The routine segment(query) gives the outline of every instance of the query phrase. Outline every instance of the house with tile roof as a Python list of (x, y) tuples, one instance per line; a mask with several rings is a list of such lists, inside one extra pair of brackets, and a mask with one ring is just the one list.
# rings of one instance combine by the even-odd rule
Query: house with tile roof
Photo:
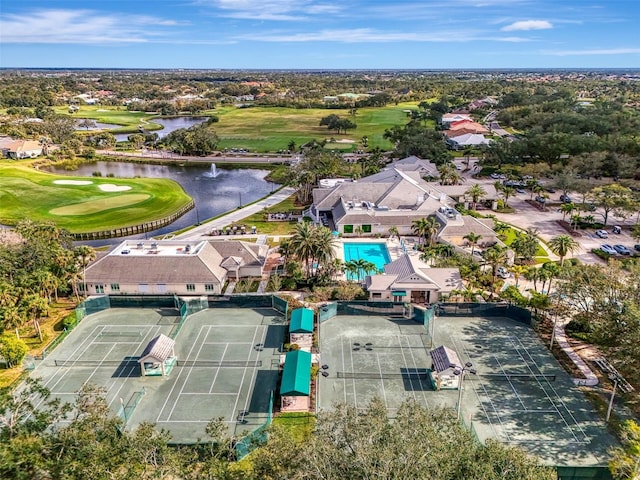
[(463, 287), (462, 279), (458, 268), (432, 268), (419, 258), (418, 252), (411, 252), (403, 255), (383, 267), (383, 273), (366, 276), (365, 283), (371, 301), (381, 300), (412, 303), (421, 305), (437, 303), (442, 295), (448, 294), (452, 291)]
[(0, 147), (2, 150), (3, 157), (15, 159), (35, 158), (43, 154), (43, 146), (38, 141), (32, 140), (15, 140), (7, 141), (5, 140)]
[(229, 278), (260, 277), (266, 258), (266, 247), (239, 241), (211, 242), (207, 241), (193, 242), (187, 241), (165, 240), (156, 241), (126, 240), (99, 258), (86, 268), (84, 281), (80, 281), (78, 286), (82, 290), (86, 284), (87, 295), (103, 294), (116, 295), (123, 294), (146, 295), (160, 295), (171, 294), (192, 296), (222, 293), (222, 287)]
[(488, 145), (492, 142), (488, 139), (483, 136), (485, 135), (470, 133), (466, 134), (452, 137), (448, 137), (446, 141), (447, 145), (454, 150), (458, 150), (463, 149), (468, 147), (475, 148)]

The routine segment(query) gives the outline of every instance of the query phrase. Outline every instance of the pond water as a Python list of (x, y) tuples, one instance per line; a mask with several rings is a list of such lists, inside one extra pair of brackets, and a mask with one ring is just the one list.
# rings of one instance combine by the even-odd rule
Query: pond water
[(75, 129), (81, 131), (105, 130), (115, 129), (121, 127), (120, 125), (111, 124), (99, 122), (94, 122), (94, 126), (88, 128), (80, 125), (85, 119), (78, 119), (76, 123)]
[[(213, 167), (209, 164), (201, 164), (184, 166), (168, 165), (154, 165), (113, 162), (97, 162), (93, 164), (86, 164), (74, 171), (66, 171), (62, 169), (51, 169), (54, 173), (64, 175), (92, 176), (93, 172), (101, 171), (103, 178), (112, 173), (115, 177), (128, 178), (139, 177), (172, 179), (179, 183), (194, 200), (196, 207), (168, 226), (146, 234), (148, 236), (156, 236), (175, 231), (235, 209), (239, 206), (248, 204), (273, 192), (279, 185), (265, 180), (269, 170), (249, 169), (226, 170)], [(118, 243), (125, 238), (143, 238), (143, 235), (93, 242), (89, 243), (94, 246)]]
[[(207, 117), (177, 117), (175, 118), (157, 118), (150, 121), (150, 122), (162, 125), (164, 128), (161, 130), (153, 130), (152, 133), (157, 133), (160, 139), (174, 131), (181, 128), (189, 128), (204, 122), (209, 118)], [(115, 136), (117, 141), (127, 141), (128, 137), (131, 133), (125, 134), (116, 134)]]

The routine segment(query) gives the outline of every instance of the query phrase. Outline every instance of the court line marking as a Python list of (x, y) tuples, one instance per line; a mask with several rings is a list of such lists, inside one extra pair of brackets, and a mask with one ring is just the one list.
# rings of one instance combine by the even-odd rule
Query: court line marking
[[(341, 348), (342, 364), (342, 371), (346, 371), (345, 357), (344, 352), (344, 342), (342, 338), (341, 337), (340, 344)], [(347, 391), (346, 379), (343, 379), (343, 384), (344, 402), (347, 403), (347, 396), (346, 389)]]
[[(408, 363), (405, 356), (404, 350), (402, 346), (402, 343), (400, 334), (396, 334), (396, 336), (403, 359), (404, 364), (408, 367)], [(418, 400), (416, 398), (415, 388), (414, 387), (413, 380), (410, 376), (409, 379), (409, 383), (410, 383), (413, 396), (414, 400)], [(414, 360), (414, 367), (415, 365), (415, 358)]]
[[(516, 396), (521, 405), (526, 412), (527, 408), (523, 401), (514, 385), (509, 377), (507, 377), (507, 381), (513, 392)], [(498, 358), (494, 355), (493, 356), (493, 357), (500, 369), (503, 374), (506, 374), (506, 371), (501, 363)]]
[[(168, 418), (170, 419), (176, 407), (180, 400), (180, 397), (187, 383), (192, 372), (194, 367), (188, 367), (188, 371), (186, 376), (182, 384), (177, 396), (169, 413)], [(198, 358), (204, 346), (204, 342), (201, 343), (197, 353), (196, 354), (196, 359)], [(205, 334), (205, 338), (210, 334), (210, 328), (207, 328), (207, 333)], [(202, 331), (202, 326), (201, 329)]]
[[(235, 403), (232, 411), (230, 420), (237, 416), (236, 414), (239, 397), (245, 382), (245, 379), (248, 367), (245, 367), (243, 373), (242, 378), (237, 394)], [(252, 344), (255, 344), (255, 340), (257, 332), (260, 327), (265, 327), (259, 324), (254, 327), (254, 335), (252, 340)], [(250, 349), (246, 360), (249, 361), (251, 357), (253, 350)], [(255, 367), (251, 369), (255, 371)]]
[(382, 390), (384, 402), (385, 402), (385, 407), (388, 408), (388, 404), (386, 394), (386, 390), (384, 386), (384, 380), (382, 377), (382, 370), (378, 353), (375, 354), (375, 355), (378, 366), (379, 371), (381, 378), (380, 377), (381, 382), (380, 382)]
[[(421, 389), (422, 396), (426, 407), (428, 408), (429, 404), (425, 392), (424, 387), (421, 380), (417, 379), (419, 385)], [(418, 363), (414, 354), (412, 350), (409, 350), (409, 356), (411, 357), (413, 364), (413, 368), (418, 369), (419, 368)], [(406, 339), (408, 344), (410, 343), (407, 335), (403, 335)], [(404, 349), (402, 349), (402, 350), (404, 360)], [(408, 364), (405, 359), (405, 365), (409, 365)], [(402, 348), (402, 342), (400, 342), (401, 348)], [(428, 354), (426, 359), (428, 362)], [(414, 391), (414, 399), (415, 397), (415, 389)], [(413, 383), (411, 383), (412, 387), (413, 389)], [(409, 335), (412, 336), (414, 335)], [(425, 367), (426, 369), (426, 364)]]
[[(357, 410), (358, 407), (357, 397), (356, 384), (355, 379), (352, 379), (352, 383), (354, 395), (354, 405)], [(350, 344), (350, 348), (349, 352), (350, 352), (351, 370), (353, 373), (354, 369), (352, 343), (354, 343), (350, 341), (353, 339), (349, 336)]]
[[(508, 442), (512, 441), (505, 427), (500, 414), (493, 401), (492, 397), (486, 389), (484, 382), (480, 380), (479, 382), (473, 382), (472, 388), (490, 426), (492, 430), (498, 438), (506, 438), (507, 443)], [(489, 413), (486, 408), (485, 404), (482, 400), (475, 384), (478, 383), (482, 388), (485, 397), (488, 399), (490, 406), (498, 420), (500, 429), (497, 428), (492, 421)], [(461, 349), (467, 357), (470, 362), (473, 358), (469, 353), (462, 342), (457, 340), (454, 335), (450, 335), (449, 337), (456, 350)]]
[[(156, 422), (160, 422), (160, 417), (163, 412), (181, 377), (183, 369), (180, 369), (176, 378), (175, 382), (172, 386), (157, 416)], [(199, 330), (195, 340), (192, 345), (187, 355), (188, 359), (191, 355), (192, 351), (193, 351), (197, 344), (197, 340), (199, 339), (203, 329), (205, 328), (202, 325)], [(179, 399), (179, 395), (178, 398), (173, 402), (175, 407), (175, 402)]]
[[(255, 388), (255, 383), (257, 375), (258, 367), (253, 367), (251, 373), (250, 380), (251, 382), (249, 386)], [(259, 327), (264, 327), (261, 338), (261, 342), (264, 346), (265, 339), (266, 341), (267, 326), (260, 324)], [(249, 402), (250, 396), (248, 391), (245, 402), (244, 411), (249, 411), (250, 404)], [(256, 359), (259, 358), (259, 353), (260, 352), (256, 351)], [(238, 395), (241, 394), (239, 390)], [(250, 354), (251, 356), (251, 349)]]
[[(221, 365), (219, 365), (216, 370), (214, 377), (209, 389), (209, 393), (211, 394), (217, 378), (221, 368)], [(226, 353), (228, 348), (229, 344), (226, 344), (226, 345), (221, 358), (224, 359)]]
[[(571, 418), (577, 428), (586, 441), (580, 441), (573, 430), (573, 427), (569, 425), (567, 421), (558, 408), (555, 401), (549, 395), (541, 381), (536, 376), (536, 380), (541, 389), (544, 391), (553, 407), (555, 408), (565, 424), (574, 437), (577, 443), (589, 443), (589, 438), (584, 431), (574, 416), (560, 396), (554, 386), (547, 380), (546, 382), (547, 386), (553, 393), (556, 399), (562, 406)], [(532, 355), (520, 340), (519, 338), (515, 337), (515, 338), (538, 371), (541, 374), (541, 369), (536, 363)], [(519, 349), (517, 349), (518, 353), (529, 369), (533, 372), (530, 365), (522, 356)], [(513, 343), (514, 337), (510, 337)]]

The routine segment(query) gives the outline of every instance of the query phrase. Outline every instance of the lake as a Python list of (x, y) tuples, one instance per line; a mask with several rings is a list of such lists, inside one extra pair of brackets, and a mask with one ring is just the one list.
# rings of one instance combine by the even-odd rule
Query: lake
[[(269, 171), (257, 169), (239, 169), (231, 170), (215, 169), (215, 176), (210, 164), (201, 164), (184, 166), (168, 165), (155, 165), (101, 161), (93, 164), (86, 164), (74, 171), (66, 171), (62, 169), (51, 169), (54, 173), (62, 175), (77, 175), (91, 177), (93, 173), (99, 171), (104, 178), (109, 174), (122, 178), (144, 177), (151, 178), (168, 178), (177, 181), (195, 201), (196, 208), (187, 213), (170, 225), (147, 234), (147, 236), (156, 236), (175, 231), (235, 209), (239, 206), (255, 201), (271, 193), (281, 185), (264, 180)], [(89, 243), (93, 246), (118, 243), (125, 238), (141, 238), (145, 236), (134, 236)]]
[[(158, 133), (159, 138), (162, 138), (174, 131), (181, 128), (188, 128), (206, 121), (209, 117), (178, 117), (174, 118), (155, 118), (149, 122), (159, 124), (163, 126), (163, 130), (153, 130), (152, 133)], [(127, 141), (128, 137), (131, 133), (126, 134), (116, 134), (115, 136), (117, 141)]]

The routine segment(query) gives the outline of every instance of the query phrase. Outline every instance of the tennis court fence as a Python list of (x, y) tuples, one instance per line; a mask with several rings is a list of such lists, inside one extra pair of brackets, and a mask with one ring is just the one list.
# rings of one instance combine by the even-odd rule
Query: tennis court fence
[[(140, 365), (137, 358), (128, 358), (120, 361), (114, 360), (106, 360), (102, 361), (96, 360), (78, 360), (66, 359), (68, 360), (58, 359), (54, 360), (55, 366), (62, 367), (132, 367)], [(177, 360), (175, 367), (216, 367), (257, 368), (262, 366), (262, 361), (218, 361), (196, 360)]]
[[(406, 371), (396, 372), (351, 372), (337, 371), (337, 378), (348, 379), (398, 379), (396, 378), (425, 380), (429, 378), (429, 369), (407, 369)], [(530, 374), (517, 374), (502, 373), (498, 374), (465, 375), (465, 380), (480, 380), (513, 381), (543, 381), (550, 382), (556, 380), (556, 375)]]

